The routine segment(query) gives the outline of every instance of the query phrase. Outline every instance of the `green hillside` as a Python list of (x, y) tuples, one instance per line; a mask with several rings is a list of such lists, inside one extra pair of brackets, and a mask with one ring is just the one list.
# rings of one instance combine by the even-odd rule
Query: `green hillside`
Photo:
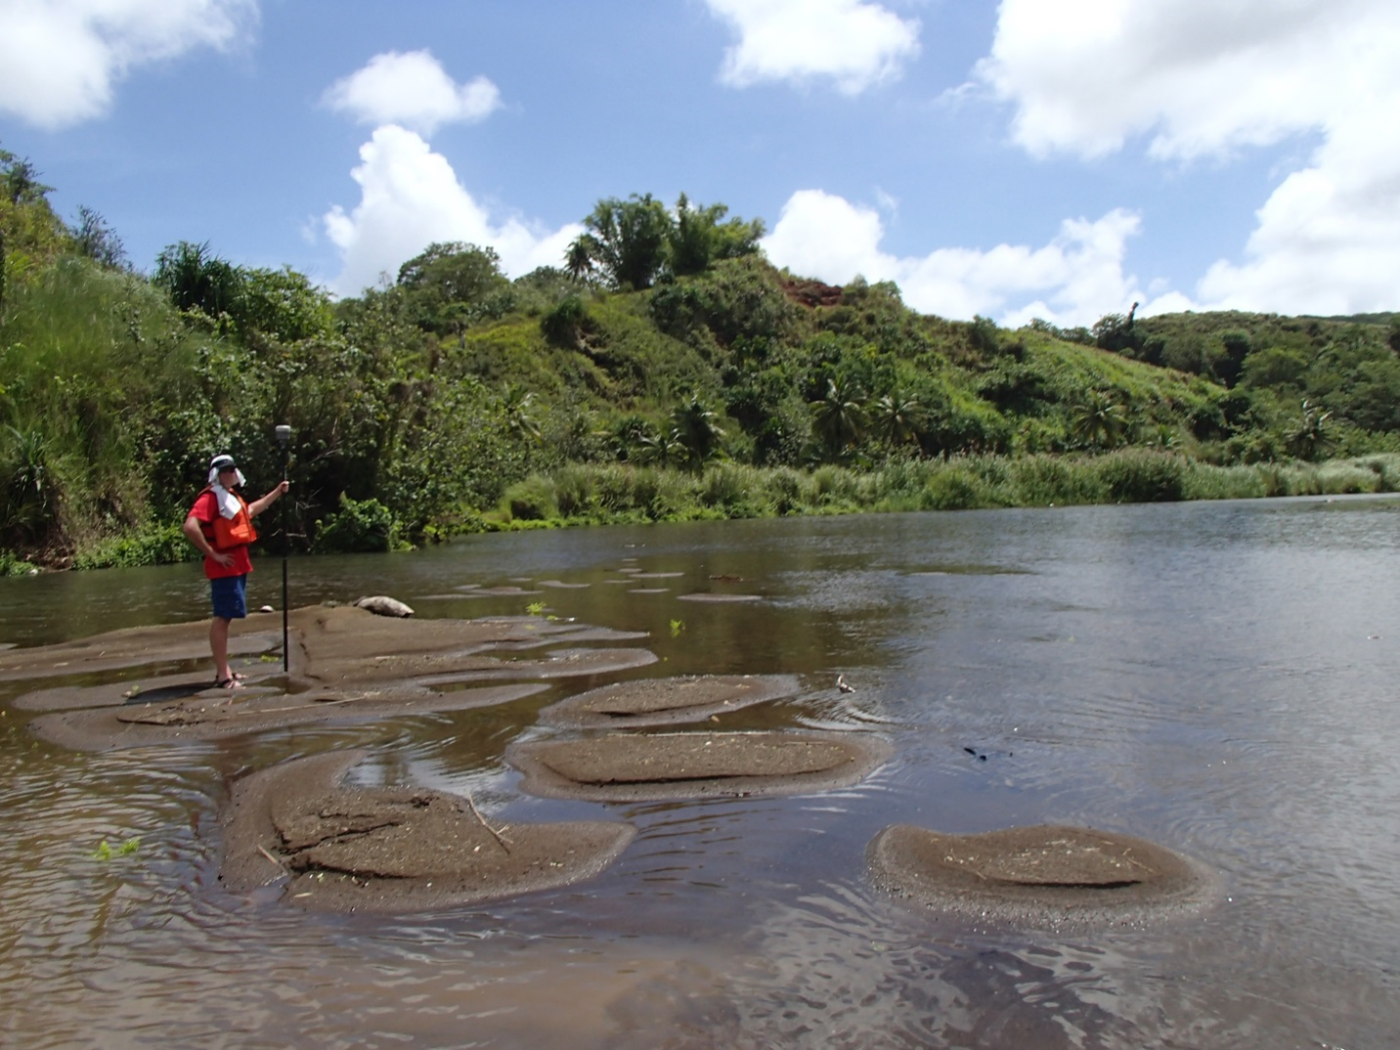
[(1018, 331), (921, 315), (905, 306), (895, 285), (856, 281), (839, 289), (770, 266), (757, 248), (763, 224), (728, 218), (723, 205), (665, 207), (647, 195), (600, 201), (561, 267), (507, 280), (492, 250), (452, 243), (429, 245), (388, 286), (337, 302), (296, 271), (238, 267), (193, 241), (169, 246), (146, 275), (127, 265), (116, 235), (90, 210), (67, 223), (54, 213), (31, 165), (0, 151), (0, 566), (121, 564), (186, 557), (177, 526), (213, 451), (232, 450), (260, 493), (283, 469), (271, 427), (290, 423), (297, 544), (315, 550), (380, 548), (468, 531), (563, 520), (597, 521), (1216, 496), (1396, 488), (1400, 448), (1400, 327), (1394, 315), (1333, 319), (1227, 313), (1105, 317), (1090, 330), (1061, 331), (1040, 321)]

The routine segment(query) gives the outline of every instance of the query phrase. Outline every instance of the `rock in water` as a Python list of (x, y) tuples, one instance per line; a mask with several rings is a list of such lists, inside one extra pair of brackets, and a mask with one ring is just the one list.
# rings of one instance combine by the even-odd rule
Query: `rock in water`
[(377, 615), (403, 618), (413, 616), (415, 611), (404, 603), (393, 598), (383, 595), (362, 597), (352, 604), (357, 607), (362, 608)]

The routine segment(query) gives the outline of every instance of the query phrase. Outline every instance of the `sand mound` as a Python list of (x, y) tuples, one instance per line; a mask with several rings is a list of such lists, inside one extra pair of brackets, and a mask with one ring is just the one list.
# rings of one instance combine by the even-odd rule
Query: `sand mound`
[(930, 907), (1016, 921), (1077, 919), (1119, 921), (1145, 918), (1155, 912), (1182, 910), (1207, 902), (1213, 880), (1202, 866), (1156, 844), (1127, 835), (1063, 826), (1018, 827), (976, 835), (947, 835), (907, 825), (894, 825), (879, 833), (867, 849), (873, 879), (887, 890)]
[(579, 728), (614, 726), (634, 727), (697, 721), (754, 704), (793, 695), (800, 689), (795, 676), (746, 676), (693, 676), (637, 680), (609, 685), (570, 697), (542, 711), (539, 718), (543, 724)]
[(343, 774), (366, 754), (350, 750), (300, 759), (252, 774), (235, 783), (223, 821), (226, 834), (221, 878), (233, 892), (249, 892), (264, 884), (284, 880), (283, 899), (303, 908), (337, 911), (406, 911), (488, 900), (572, 884), (600, 873), (621, 853), (636, 832), (628, 824), (580, 821), (534, 825), (503, 825), (484, 817), (469, 799), (417, 788), (366, 788), (340, 785)]
[[(211, 688), (212, 673), (170, 672), (171, 661), (208, 662), (207, 622), (112, 632), (73, 643), (0, 653), (0, 677), (46, 679), (60, 682), (21, 696), (16, 708), (53, 712), (32, 721), (31, 728), (46, 739), (81, 751), (216, 738), (265, 729), (328, 720), (358, 720), (459, 709), (513, 701), (544, 689), (538, 684), (484, 686), (507, 682), (526, 683), (615, 673), (654, 663), (656, 656), (645, 648), (554, 648), (535, 659), (491, 657), (487, 651), (518, 651), (575, 642), (608, 642), (636, 639), (638, 634), (528, 617), (428, 621), (386, 618), (354, 607), (310, 607), (290, 614), (291, 675), (281, 674), (280, 661), (241, 663), (248, 678), (245, 688), (232, 691)], [(236, 654), (262, 653), (281, 642), (280, 622), (275, 633), (265, 630), (269, 617), (235, 623), (230, 648)], [(149, 665), (152, 677), (91, 684), (91, 676), (104, 671)]]
[(513, 702), (547, 689), (543, 683), (522, 683), (437, 693), (430, 690), (405, 686), (310, 692), (293, 695), (254, 686), (235, 691), (207, 690), (189, 699), (50, 713), (31, 721), (31, 729), (42, 738), (74, 750), (97, 751), (160, 744), (176, 744), (217, 739), (253, 732), (315, 723), (368, 721), (434, 712), (452, 711)]
[(697, 733), (624, 734), (569, 741), (536, 741), (516, 744), (507, 749), (506, 760), (526, 774), (521, 788), (544, 796), (605, 801), (626, 801), (800, 793), (856, 784), (890, 754), (887, 745), (877, 739), (856, 733), (823, 734), (763, 732)]

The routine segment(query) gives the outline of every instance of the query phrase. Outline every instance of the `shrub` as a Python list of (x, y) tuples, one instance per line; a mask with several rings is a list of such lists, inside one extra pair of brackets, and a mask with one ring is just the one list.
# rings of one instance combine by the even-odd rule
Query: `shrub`
[(858, 500), (858, 490), (855, 476), (851, 471), (837, 466), (825, 465), (815, 470), (812, 475), (811, 497), (814, 504), (821, 507), (854, 507)]
[(376, 499), (357, 501), (342, 494), (340, 501), (340, 510), (317, 520), (312, 550), (317, 553), (359, 553), (386, 552), (395, 548), (397, 539), (397, 527), (390, 510)]
[(536, 474), (508, 488), (503, 499), (510, 520), (545, 521), (559, 518), (559, 512), (554, 483), (550, 478)]
[(565, 518), (586, 518), (594, 507), (596, 468), (580, 465), (567, 465), (557, 470), (554, 475), (554, 485), (555, 503), (561, 516)]
[(801, 475), (791, 468), (782, 467), (766, 472), (765, 477), (765, 484), (770, 504), (777, 515), (785, 516), (801, 509), (803, 497), (803, 483)]
[(157, 526), (130, 534), (99, 542), (91, 548), (80, 552), (74, 558), (73, 567), (77, 569), (122, 568), (176, 563), (193, 560), (200, 556), (184, 535), (180, 525)]
[(1169, 502), (1183, 500), (1185, 461), (1177, 455), (1143, 450), (1127, 450), (1104, 457), (1097, 462), (1097, 471), (1106, 487), (1109, 498), (1116, 502)]
[(755, 517), (763, 515), (767, 509), (762, 498), (765, 493), (761, 472), (753, 467), (725, 463), (712, 466), (706, 470), (700, 481), (699, 496), (705, 506), (723, 508), (730, 517)]
[(10, 551), (0, 550), (0, 577), (26, 575), (39, 572), (38, 567), (18, 557)]
[(1272, 473), (1275, 468), (1267, 467), (1235, 466), (1225, 467), (1195, 462), (1190, 464), (1183, 477), (1183, 498), (1193, 500), (1216, 499), (1261, 498), (1270, 494), (1266, 474)]
[(1091, 464), (1084, 461), (1075, 461), (1049, 456), (1037, 455), (1026, 459), (1013, 461), (1011, 465), (1011, 479), (1016, 501), (1024, 505), (1043, 506), (1054, 504), (1090, 504), (1103, 501), (1106, 495), (1105, 482)]
[(971, 509), (981, 505), (980, 490), (977, 479), (973, 473), (963, 465), (947, 467), (932, 475), (925, 486), (923, 509), (946, 510)]

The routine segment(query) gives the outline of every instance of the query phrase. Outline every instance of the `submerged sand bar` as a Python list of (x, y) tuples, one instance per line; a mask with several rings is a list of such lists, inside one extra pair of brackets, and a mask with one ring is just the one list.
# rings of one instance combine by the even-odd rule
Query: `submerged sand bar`
[(542, 711), (539, 720), (544, 724), (575, 728), (634, 727), (698, 721), (754, 704), (795, 695), (800, 689), (797, 677), (789, 675), (731, 675), (727, 676), (686, 676), (656, 679), (640, 679), (605, 686), (572, 696)]
[(1154, 914), (1186, 911), (1209, 902), (1215, 880), (1199, 863), (1148, 841), (1122, 834), (1065, 826), (1016, 827), (977, 835), (948, 835), (908, 825), (894, 825), (877, 834), (867, 850), (873, 880), (892, 893), (939, 910), (1021, 922), (1102, 921), (1116, 922), (1142, 920)]
[[(212, 672), (203, 679), (193, 672), (168, 673), (171, 661), (208, 661), (208, 622), (114, 632), (62, 645), (0, 653), (0, 676), (55, 681), (17, 699), (15, 707), (52, 712), (32, 721), (33, 732), (61, 745), (86, 750), (209, 739), (282, 726), (332, 720), (359, 720), (468, 708), (516, 700), (542, 690), (544, 681), (616, 673), (656, 662), (650, 650), (608, 645), (645, 636), (530, 617), (424, 621), (382, 617), (354, 607), (309, 607), (291, 612), (290, 674), (280, 674), (280, 662), (234, 662), (248, 676), (245, 688), (230, 691), (212, 688)], [(267, 630), (274, 617), (265, 615), (236, 623), (230, 649), (247, 656), (281, 644), (281, 633)], [(153, 677), (92, 685), (88, 676), (150, 665)], [(517, 652), (551, 646), (537, 658), (504, 658), (490, 652)], [(603, 645), (558, 647), (586, 641)]]
[(234, 784), (224, 818), (225, 850), (220, 878), (231, 892), (246, 893), (268, 884), (282, 883), (284, 901), (308, 909), (346, 912), (416, 910), (482, 901), (568, 885), (598, 874), (616, 859), (636, 833), (629, 824), (604, 821), (579, 821), (545, 824), (501, 824), (487, 817), (467, 798), (414, 787), (370, 788), (342, 784), (344, 773), (367, 756), (363, 751), (339, 751), (292, 761), (246, 776)]
[(631, 801), (801, 793), (851, 785), (861, 780), (889, 756), (890, 748), (884, 741), (863, 733), (689, 732), (662, 734), (620, 734), (565, 741), (535, 741), (511, 745), (505, 759), (526, 774), (521, 788), (543, 796), (601, 801)]

